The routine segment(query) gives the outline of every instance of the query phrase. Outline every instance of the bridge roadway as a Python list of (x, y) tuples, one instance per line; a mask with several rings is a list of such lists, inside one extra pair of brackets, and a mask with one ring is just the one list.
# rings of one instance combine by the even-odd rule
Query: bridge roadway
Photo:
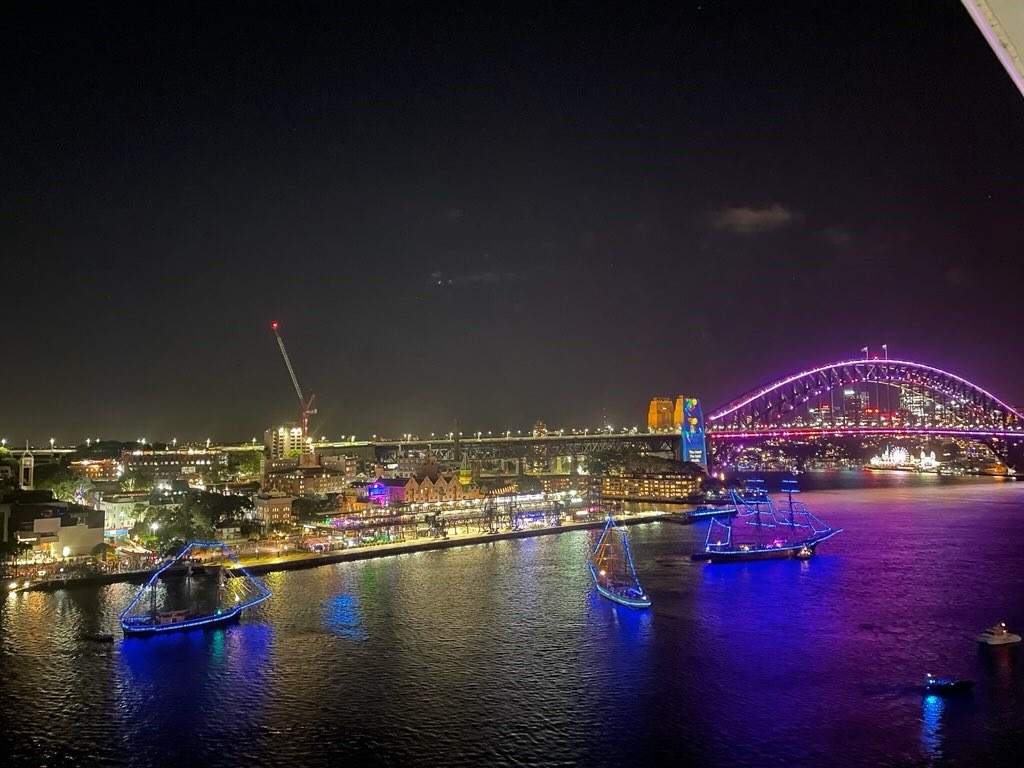
[[(545, 436), (464, 436), (457, 440), (446, 438), (391, 440), (322, 442), (317, 444), (317, 450), (329, 454), (354, 453), (383, 462), (395, 461), (405, 451), (430, 451), (440, 461), (453, 464), (465, 456), (469, 461), (538, 460), (587, 455), (625, 449), (634, 449), (650, 454), (679, 457), (681, 438), (679, 432), (631, 433), (550, 434)], [(839, 426), (826, 425), (811, 427), (789, 426), (743, 429), (710, 427), (705, 435), (712, 444), (723, 440), (779, 438), (784, 439), (800, 439), (814, 437), (842, 437), (909, 436), (960, 437), (979, 440), (1024, 438), (1024, 433), (1019, 429), (973, 429), (969, 427), (907, 427)]]
[(631, 448), (667, 456), (678, 455), (681, 440), (678, 433), (638, 433), (551, 434), (543, 436), (462, 436), (458, 440), (445, 438), (441, 439), (387, 440), (349, 442), (327, 442), (316, 444), (319, 451), (343, 453), (347, 450), (372, 452), (379, 461), (394, 461), (405, 451), (430, 451), (441, 462), (454, 462), (466, 457), (469, 461), (549, 459), (557, 457), (581, 456), (624, 448)]

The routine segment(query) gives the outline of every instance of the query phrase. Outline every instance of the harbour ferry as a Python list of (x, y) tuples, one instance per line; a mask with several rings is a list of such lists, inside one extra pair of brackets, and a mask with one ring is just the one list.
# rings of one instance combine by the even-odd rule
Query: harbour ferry
[(588, 561), (588, 566), (599, 594), (616, 603), (632, 609), (645, 609), (651, 606), (652, 602), (640, 584), (631, 558), (626, 530), (616, 525), (610, 513), (606, 524)]
[(810, 512), (805, 505), (794, 498), (798, 491), (795, 480), (785, 480), (782, 489), (787, 498), (781, 507), (764, 491), (762, 481), (754, 481), (743, 491), (731, 490), (733, 508), (728, 515), (712, 516), (703, 550), (693, 553), (692, 559), (713, 563), (733, 562), (766, 559), (810, 559), (819, 544), (843, 530), (830, 527)]
[[(169, 632), (222, 627), (238, 620), (245, 609), (264, 601), (271, 596), (270, 590), (247, 572), (224, 544), (217, 542), (191, 542), (176, 557), (155, 571), (139, 593), (119, 617), (124, 636), (150, 636)], [(200, 551), (221, 553), (234, 563), (233, 576), (228, 580), (224, 567), (196, 564), (195, 557)]]

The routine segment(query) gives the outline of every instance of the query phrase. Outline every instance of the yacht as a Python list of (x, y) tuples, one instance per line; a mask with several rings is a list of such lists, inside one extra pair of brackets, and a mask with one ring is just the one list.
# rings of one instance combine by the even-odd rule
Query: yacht
[(1001, 645), (1021, 642), (1021, 636), (1008, 631), (1004, 622), (1000, 622), (992, 627), (988, 628), (976, 638), (978, 642), (990, 645)]

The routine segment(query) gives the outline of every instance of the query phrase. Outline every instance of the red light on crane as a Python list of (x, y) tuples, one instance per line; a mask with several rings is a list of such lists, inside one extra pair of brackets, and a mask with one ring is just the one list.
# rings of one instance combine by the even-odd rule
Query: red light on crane
[(273, 321), (271, 325), (271, 326), (273, 330), (277, 330), (278, 328), (278, 323), (277, 321)]

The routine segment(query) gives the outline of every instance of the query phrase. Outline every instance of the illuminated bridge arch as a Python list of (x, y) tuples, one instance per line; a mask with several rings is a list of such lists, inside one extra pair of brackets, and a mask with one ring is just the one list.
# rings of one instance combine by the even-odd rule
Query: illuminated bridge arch
[[(795, 430), (811, 432), (832, 432), (837, 429), (856, 433), (889, 432), (962, 434), (984, 437), (1024, 435), (1024, 416), (985, 390), (953, 374), (930, 366), (908, 361), (861, 359), (834, 363), (798, 373), (745, 394), (707, 416), (709, 432), (720, 436), (765, 434)], [(928, 403), (928, 407), (913, 414), (891, 412), (860, 415), (853, 422), (848, 418), (836, 418), (836, 407), (829, 407), (827, 416), (821, 406), (827, 397), (835, 403), (835, 392), (860, 384), (873, 384), (912, 394), (918, 403)]]

